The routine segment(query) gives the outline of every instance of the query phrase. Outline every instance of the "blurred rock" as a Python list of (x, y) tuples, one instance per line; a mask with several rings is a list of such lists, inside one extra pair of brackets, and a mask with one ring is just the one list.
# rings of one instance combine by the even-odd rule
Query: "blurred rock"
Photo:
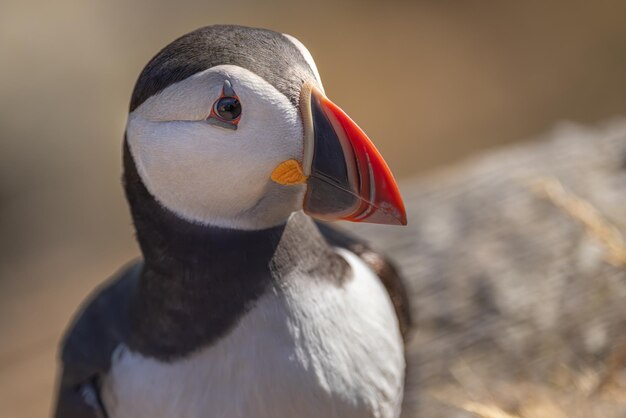
[[(583, 399), (591, 395), (587, 404), (577, 401), (575, 409), (563, 410), (566, 417), (591, 417), (626, 416), (626, 390), (614, 404), (593, 390), (608, 372), (607, 360), (626, 335), (626, 247), (622, 238), (626, 228), (626, 122), (623, 118), (594, 129), (563, 123), (539, 141), (491, 152), (430, 176), (401, 184), (408, 211), (409, 225), (401, 229), (359, 224), (358, 232), (395, 258), (408, 279), (418, 328), (409, 351), (413, 373), (406, 401), (416, 404), (419, 417), (449, 417), (450, 404), (460, 406), (459, 393), (464, 393), (467, 401), (485, 398), (492, 402), (505, 402), (499, 388), (506, 384), (512, 394), (516, 385), (538, 385), (548, 397), (551, 391), (563, 392), (552, 407), (568, 407), (562, 398)], [(576, 376), (588, 373), (596, 379), (583, 390)], [(571, 376), (564, 380), (557, 378), (564, 368)], [(622, 369), (623, 362), (610, 367)]]

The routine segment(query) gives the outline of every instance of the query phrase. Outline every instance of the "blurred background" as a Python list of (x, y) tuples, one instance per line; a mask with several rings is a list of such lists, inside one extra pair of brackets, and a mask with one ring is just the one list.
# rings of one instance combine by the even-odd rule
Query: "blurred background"
[(591, 124), (626, 113), (626, 3), (618, 1), (575, 1), (523, 2), (434, 0), (426, 1), (236, 1), (59, 1), (0, 0), (0, 417), (39, 417), (48, 414), (55, 377), (55, 350), (62, 331), (80, 302), (101, 281), (138, 254), (120, 182), (122, 139), (131, 89), (142, 67), (158, 50), (177, 37), (198, 27), (215, 23), (234, 23), (268, 28), (296, 36), (309, 48), (316, 60), (329, 97), (347, 111), (374, 140), (399, 180), (463, 158), (484, 149), (532, 137), (566, 119)]

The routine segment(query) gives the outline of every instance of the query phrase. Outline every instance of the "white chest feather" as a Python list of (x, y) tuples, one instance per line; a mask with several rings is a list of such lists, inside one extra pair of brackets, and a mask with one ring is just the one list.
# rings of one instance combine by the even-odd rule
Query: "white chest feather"
[(358, 417), (374, 417), (389, 418), (398, 416), (402, 397), (404, 374), (403, 346), (393, 308), (385, 290), (371, 271), (353, 254), (341, 251), (353, 268), (353, 277), (342, 285), (326, 282), (321, 278), (291, 277), (283, 287), (273, 289), (260, 299), (229, 334), (214, 344), (181, 360), (165, 363), (136, 354), (120, 346), (114, 355), (111, 371), (103, 383), (102, 391), (103, 401), (111, 418), (207, 418)]

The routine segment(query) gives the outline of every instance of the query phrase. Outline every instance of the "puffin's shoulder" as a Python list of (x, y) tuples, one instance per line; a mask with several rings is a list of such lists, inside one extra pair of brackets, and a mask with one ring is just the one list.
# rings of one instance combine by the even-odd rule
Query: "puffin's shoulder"
[(315, 221), (318, 229), (328, 244), (334, 247), (343, 248), (355, 254), (369, 266), (372, 271), (376, 274), (387, 291), (393, 304), (400, 328), (401, 333), (404, 340), (406, 342), (413, 324), (410, 303), (404, 278), (391, 260), (384, 255), (376, 251), (365, 241), (351, 234), (333, 227), (326, 223), (319, 221)]
[(62, 369), (58, 389), (58, 402), (56, 406), (56, 417), (98, 417), (100, 412), (97, 408), (99, 401), (97, 390), (99, 377), (110, 369), (112, 353), (118, 345), (127, 339), (129, 322), (128, 310), (131, 297), (134, 293), (143, 264), (141, 261), (135, 261), (124, 267), (108, 281), (93, 292), (92, 296), (79, 310), (63, 338), (61, 345), (61, 355)]
[(128, 310), (129, 302), (138, 282), (139, 274), (143, 265), (142, 261), (135, 261), (124, 267), (109, 280), (94, 291), (92, 295), (79, 311), (63, 340), (61, 359), (66, 364), (91, 362), (99, 365), (106, 366), (110, 360), (109, 354), (113, 351), (116, 345), (128, 335)]

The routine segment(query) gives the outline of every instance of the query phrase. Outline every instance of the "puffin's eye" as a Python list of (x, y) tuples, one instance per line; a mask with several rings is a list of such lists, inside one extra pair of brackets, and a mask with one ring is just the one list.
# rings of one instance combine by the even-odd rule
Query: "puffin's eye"
[(238, 97), (235, 92), (229, 80), (225, 80), (220, 98), (214, 103), (207, 121), (211, 125), (219, 126), (224, 128), (236, 130), (242, 113), (242, 107)]
[(241, 104), (236, 97), (222, 97), (215, 102), (214, 107), (215, 114), (223, 120), (231, 122), (236, 120), (241, 114)]

